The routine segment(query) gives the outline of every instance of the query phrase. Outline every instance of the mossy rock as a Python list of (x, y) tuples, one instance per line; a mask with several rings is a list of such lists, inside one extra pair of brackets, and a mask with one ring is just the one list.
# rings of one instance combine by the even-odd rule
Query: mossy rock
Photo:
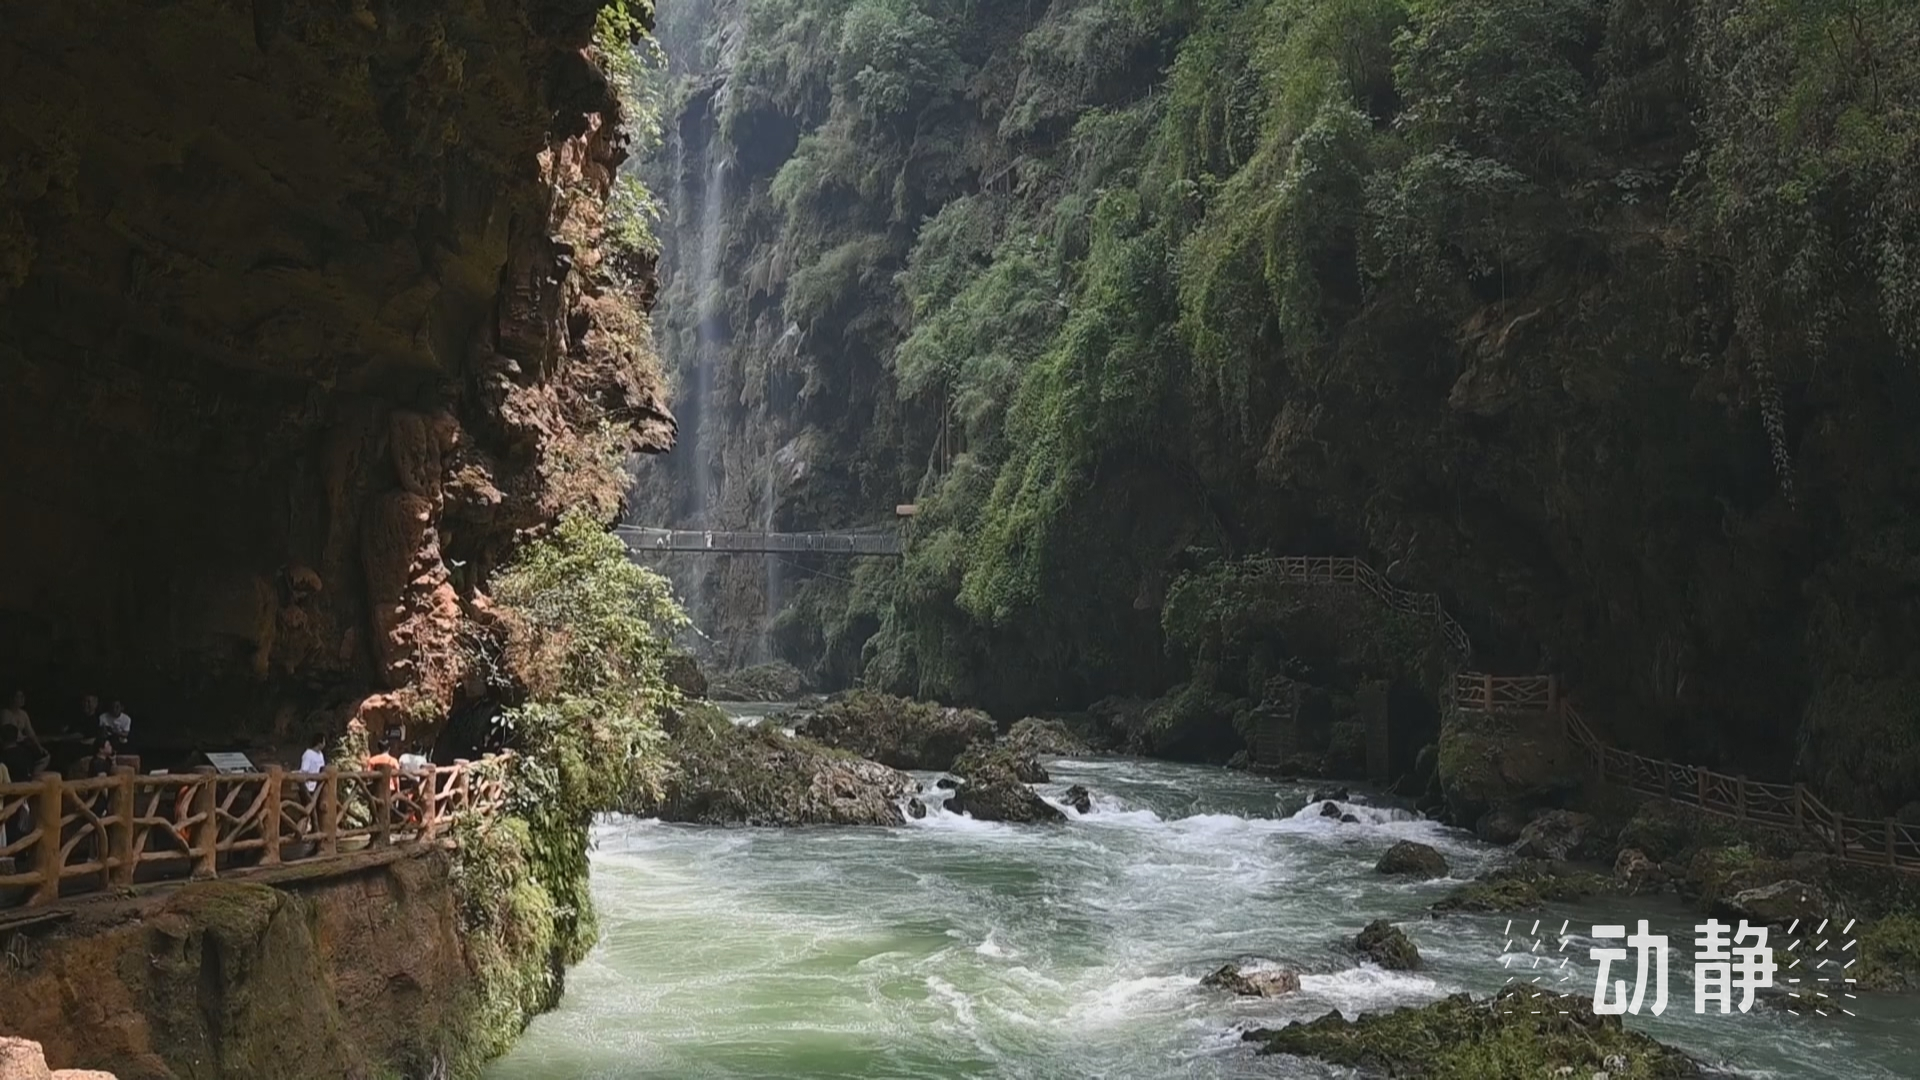
[(1069, 756), (1082, 755), (1093, 752), (1089, 742), (1060, 719), (1028, 717), (1013, 724), (1004, 739), (1007, 745), (1031, 756)]
[(1335, 1011), (1308, 1023), (1247, 1032), (1242, 1038), (1260, 1044), (1260, 1053), (1295, 1055), (1390, 1076), (1431, 1080), (1538, 1080), (1558, 1073), (1585, 1078), (1602, 1072), (1612, 1080), (1660, 1080), (1701, 1076), (1700, 1067), (1683, 1053), (1622, 1026), (1619, 1017), (1594, 1015), (1591, 999), (1527, 986), (1512, 986), (1491, 999), (1477, 1000), (1463, 993), (1426, 1006), (1366, 1015), (1351, 1022)]
[(824, 824), (853, 825), (896, 825), (905, 822), (899, 802), (916, 789), (913, 780), (896, 769), (765, 726), (737, 726), (711, 706), (690, 708), (674, 724), (671, 751), (675, 765), (659, 795), (632, 808), (671, 821), (702, 824), (784, 826)]
[(1863, 922), (1858, 931), (1859, 962), (1854, 973), (1859, 989), (1870, 991), (1920, 991), (1920, 916), (1902, 913)]
[(1583, 778), (1577, 757), (1557, 726), (1544, 717), (1510, 717), (1454, 710), (1444, 719), (1437, 754), (1437, 773), (1449, 815), (1455, 823), (1471, 824), (1496, 807), (1521, 809), (1562, 804), (1580, 788)]
[(793, 701), (806, 692), (807, 683), (805, 675), (791, 664), (780, 661), (715, 675), (707, 680), (706, 694), (716, 701), (753, 702), (776, 702)]
[(977, 742), (991, 742), (998, 730), (992, 719), (984, 713), (861, 690), (837, 697), (796, 726), (797, 733), (820, 743), (868, 758), (893, 768), (942, 771), (953, 770), (960, 755)]
[(1376, 920), (1363, 929), (1356, 937), (1354, 946), (1364, 956), (1386, 970), (1401, 971), (1419, 970), (1423, 963), (1417, 948), (1404, 931), (1385, 920)]
[(1047, 783), (1051, 775), (1028, 753), (1013, 745), (978, 742), (967, 748), (952, 764), (948, 771), (969, 779), (988, 777), (996, 773), (1009, 773), (1022, 783)]
[(1550, 902), (1565, 902), (1589, 896), (1612, 894), (1618, 890), (1614, 880), (1606, 875), (1549, 863), (1528, 862), (1498, 868), (1461, 887), (1431, 906), (1435, 912), (1506, 912), (1535, 910)]

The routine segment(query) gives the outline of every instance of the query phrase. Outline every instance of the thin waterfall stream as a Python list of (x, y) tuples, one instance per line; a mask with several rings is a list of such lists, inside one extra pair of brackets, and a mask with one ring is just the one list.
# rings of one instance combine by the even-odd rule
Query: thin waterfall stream
[[(1051, 761), (1050, 801), (1078, 782), (1096, 793), (1093, 811), (1054, 827), (985, 824), (946, 812), (928, 774), (929, 817), (896, 829), (713, 829), (614, 819), (599, 825), (594, 884), (604, 934), (598, 949), (569, 976), (566, 998), (488, 1073), (492, 1080), (626, 1080), (715, 1077), (1308, 1078), (1352, 1075), (1311, 1061), (1255, 1057), (1238, 1038), (1242, 1028), (1419, 1004), (1453, 992), (1492, 993), (1534, 960), (1525, 943), (1572, 924), (1564, 989), (1591, 995), (1590, 925), (1648, 918), (1686, 954), (1695, 917), (1671, 899), (1564, 905), (1530, 916), (1425, 914), (1426, 905), (1505, 856), (1463, 832), (1361, 800), (1343, 806), (1360, 820), (1346, 825), (1300, 806), (1312, 789), (1221, 769), (1121, 758)], [(1676, 963), (1667, 1013), (1628, 1022), (1735, 1076), (1887, 1078), (1920, 1076), (1920, 1037), (1898, 999), (1861, 999), (1853, 1019), (1764, 1013), (1694, 1016), (1687, 964)], [(1376, 917), (1400, 922), (1424, 954), (1423, 970), (1397, 973), (1358, 963), (1342, 944)], [(1205, 973), (1226, 962), (1279, 964), (1303, 973), (1300, 992), (1275, 999), (1237, 998), (1199, 985)], [(1450, 879), (1407, 883), (1374, 872), (1382, 850), (1403, 838), (1434, 845), (1451, 864)]]

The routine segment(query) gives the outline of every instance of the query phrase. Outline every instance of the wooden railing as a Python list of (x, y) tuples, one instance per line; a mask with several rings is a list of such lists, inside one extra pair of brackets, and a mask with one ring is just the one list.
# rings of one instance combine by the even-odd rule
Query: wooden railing
[(1267, 573), (1305, 584), (1349, 586), (1365, 589), (1395, 611), (1431, 619), (1442, 636), (1463, 662), (1472, 657), (1472, 645), (1466, 631), (1445, 609), (1436, 594), (1411, 591), (1397, 586), (1361, 559), (1349, 557), (1301, 556), (1255, 556), (1239, 564), (1244, 574)]
[(1609, 746), (1595, 734), (1552, 676), (1506, 677), (1462, 673), (1453, 684), (1454, 706), (1468, 710), (1495, 713), (1532, 713), (1557, 719), (1570, 742), (1582, 752), (1599, 781), (1694, 808), (1709, 814), (1742, 822), (1794, 829), (1816, 837), (1831, 854), (1845, 862), (1920, 872), (1920, 828), (1887, 818), (1877, 820), (1844, 816), (1833, 811), (1801, 783), (1768, 783), (1665, 760), (1654, 759)]
[(290, 864), (340, 859), (365, 849), (442, 841), (462, 814), (491, 814), (503, 807), (509, 758), (492, 756), (480, 762), (413, 770), (327, 771), (319, 774), (289, 773), (276, 766), (263, 773), (140, 775), (125, 766), (109, 776), (79, 781), (45, 773), (33, 782), (0, 785), (0, 906), (49, 904), (63, 896), (118, 889), (151, 880), (227, 876)]

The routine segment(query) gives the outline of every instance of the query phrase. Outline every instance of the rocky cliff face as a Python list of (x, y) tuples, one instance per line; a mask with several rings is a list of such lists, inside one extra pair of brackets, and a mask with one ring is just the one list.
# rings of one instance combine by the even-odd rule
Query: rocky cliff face
[[(471, 1075), (493, 1033), (480, 1027), (504, 1019), (490, 1010), (475, 949), (491, 943), (469, 943), (445, 853), (432, 853), (323, 883), (281, 888), (225, 882), (198, 884), (163, 897), (88, 907), (73, 925), (8, 934), (9, 975), (0, 982), (0, 1011), (7, 1032), (39, 1041), (53, 1066), (108, 1069), (123, 1080), (280, 1077), (334, 1080), (349, 1077)], [(557, 994), (538, 941), (503, 937), (516, 962)]]
[(645, 327), (652, 268), (616, 276), (598, 255), (607, 191), (622, 160), (621, 107), (591, 47), (601, 0), (473, 0), (422, 7), (353, 0), (202, 0), (162, 5), (80, 0), (10, 12), (0, 59), (0, 445), (7, 465), (0, 553), (0, 671), (29, 690), (43, 719), (87, 689), (124, 698), (150, 739), (305, 726), (356, 712), (374, 726), (440, 717), (463, 700), (462, 626), (485, 606), (475, 587), (516, 535), (574, 504), (614, 512), (625, 454), (667, 450), (675, 434)]
[(1560, 672), (1613, 738), (1648, 751), (1813, 782), (1865, 813), (1916, 800), (1913, 583), (1914, 342), (1913, 128), (1891, 102), (1920, 82), (1912, 18), (1735, 0), (1117, 2), (976, 3), (763, 0), (726, 5), (676, 41), (695, 77), (679, 127), (684, 145), (725, 161), (729, 206), (717, 293), (696, 320), (721, 363), (696, 405), (717, 429), (708, 456), (753, 472), (751, 514), (799, 527), (852, 524), (910, 497), (921, 505), (905, 567), (791, 581), (773, 642), (823, 675), (1015, 710), (1075, 706), (1108, 691), (1154, 694), (1190, 676), (1230, 698), (1258, 696), (1259, 670), (1300, 650), (1218, 612), (1227, 653), (1165, 656), (1163, 604), (1200, 552), (1361, 554), (1406, 586), (1438, 591), (1473, 633), (1477, 665), (1505, 673)]

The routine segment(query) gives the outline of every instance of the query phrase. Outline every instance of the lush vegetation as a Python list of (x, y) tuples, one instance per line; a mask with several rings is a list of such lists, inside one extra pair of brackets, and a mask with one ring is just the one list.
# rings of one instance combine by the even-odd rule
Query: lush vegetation
[(515, 751), (506, 815), (460, 825), (454, 881), (477, 979), (472, 1041), (476, 1064), (502, 1051), (530, 1016), (553, 1004), (559, 970), (582, 959), (596, 938), (594, 911), (588, 889), (588, 828), (593, 815), (657, 798), (668, 770), (662, 721), (681, 701), (665, 678), (671, 638), (685, 622), (663, 578), (629, 560), (624, 544), (586, 513), (567, 516), (552, 533), (529, 544), (492, 582), (494, 626), (473, 648), (481, 669), (492, 672), (496, 691), (517, 703), (501, 717)]
[[(1909, 356), (1920, 328), (1912, 101), (1920, 81), (1920, 11), (1892, 0), (984, 0), (715, 0), (689, 6), (667, 44), (687, 64), (688, 156), (732, 162), (725, 272), (727, 453), (743, 471), (789, 438), (814, 468), (779, 497), (778, 517), (793, 527), (851, 522), (912, 496), (921, 506), (905, 565), (810, 581), (791, 602), (780, 643), (828, 677), (1021, 710), (1114, 691), (1157, 692), (1192, 675), (1208, 639), (1163, 606), (1191, 548), (1361, 553), (1449, 599), (1496, 670), (1561, 670), (1645, 748), (1807, 777), (1875, 811), (1920, 797), (1920, 646), (1914, 622), (1883, 599), (1920, 582), (1920, 523), (1907, 514), (1920, 461)], [(723, 25), (744, 35), (724, 85), (710, 80)]]

